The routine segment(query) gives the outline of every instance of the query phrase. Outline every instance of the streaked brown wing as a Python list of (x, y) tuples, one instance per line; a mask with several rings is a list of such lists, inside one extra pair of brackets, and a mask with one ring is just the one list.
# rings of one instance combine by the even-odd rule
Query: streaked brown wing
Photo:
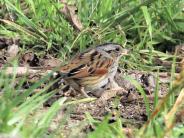
[(81, 78), (91, 76), (99, 76), (106, 74), (108, 72), (108, 68), (112, 65), (113, 61), (113, 60), (103, 56), (102, 54), (97, 51), (93, 49), (94, 50), (87, 51), (79, 55), (72, 60), (71, 61), (70, 63), (60, 68), (61, 73), (65, 73), (65, 78)]
[[(81, 68), (85, 65), (91, 61), (90, 56), (88, 56), (92, 54), (90, 53), (96, 53), (96, 52), (95, 50), (88, 50), (85, 52), (77, 55), (73, 58), (71, 60), (68, 64), (65, 65), (60, 68), (60, 71), (64, 73), (70, 72), (72, 70), (76, 68)], [(101, 53), (99, 53), (97, 52), (99, 54)]]

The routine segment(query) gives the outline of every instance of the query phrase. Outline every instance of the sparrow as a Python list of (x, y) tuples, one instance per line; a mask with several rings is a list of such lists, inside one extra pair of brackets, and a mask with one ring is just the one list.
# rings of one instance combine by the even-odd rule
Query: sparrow
[(127, 55), (128, 51), (127, 49), (123, 49), (120, 44), (111, 43), (107, 43), (105, 44), (99, 45), (94, 48), (90, 48), (83, 52), (78, 54), (73, 58), (66, 64), (60, 67), (59, 70), (60, 74), (65, 81), (75, 90), (82, 93), (85, 97), (89, 97), (87, 93), (90, 92), (90, 93), (94, 93), (100, 91), (102, 91), (109, 83), (111, 89), (112, 88), (119, 88), (118, 84), (115, 82), (114, 78), (118, 68), (118, 63), (120, 59), (123, 55)]

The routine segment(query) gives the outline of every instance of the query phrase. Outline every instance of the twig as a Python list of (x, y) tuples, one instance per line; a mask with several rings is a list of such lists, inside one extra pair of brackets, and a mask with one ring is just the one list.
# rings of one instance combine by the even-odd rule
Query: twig
[(21, 76), (34, 74), (41, 75), (45, 75), (52, 72), (52, 70), (47, 70), (41, 69), (43, 70), (39, 69), (35, 69), (28, 67), (8, 67), (4, 69), (3, 69), (7, 75), (11, 75), (16, 74), (17, 76)]

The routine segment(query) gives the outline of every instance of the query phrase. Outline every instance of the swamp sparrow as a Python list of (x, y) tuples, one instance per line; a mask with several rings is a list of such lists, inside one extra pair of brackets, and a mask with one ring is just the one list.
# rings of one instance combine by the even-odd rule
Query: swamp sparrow
[(115, 82), (114, 77), (117, 71), (118, 65), (118, 60), (119, 62), (121, 56), (123, 55), (127, 55), (128, 51), (128, 50), (122, 48), (120, 45), (112, 43), (105, 43), (107, 44), (98, 45), (97, 47), (88, 49), (85, 51), (76, 55), (69, 63), (61, 67), (60, 68), (60, 73), (63, 79), (75, 90), (80, 92), (86, 97), (88, 97), (87, 93), (89, 92), (94, 93), (98, 91), (102, 91), (104, 87), (109, 83), (111, 88), (117, 88), (119, 87), (117, 83)]

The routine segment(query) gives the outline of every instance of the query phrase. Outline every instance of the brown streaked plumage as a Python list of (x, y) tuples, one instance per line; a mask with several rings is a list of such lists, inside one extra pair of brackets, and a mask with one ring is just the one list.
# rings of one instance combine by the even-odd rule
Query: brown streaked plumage
[(87, 96), (86, 92), (90, 91), (91, 92), (100, 90), (103, 87), (109, 83), (109, 81), (114, 83), (115, 83), (114, 78), (115, 74), (117, 71), (118, 66), (118, 62), (120, 58), (122, 55), (122, 53), (127, 54), (127, 50), (122, 49), (121, 45), (111, 43), (107, 43), (107, 44), (100, 45), (94, 48), (86, 50), (86, 51), (77, 55), (67, 64), (61, 67), (60, 70), (61, 75), (66, 82), (72, 87), (76, 90), (82, 92), (87, 98)]

